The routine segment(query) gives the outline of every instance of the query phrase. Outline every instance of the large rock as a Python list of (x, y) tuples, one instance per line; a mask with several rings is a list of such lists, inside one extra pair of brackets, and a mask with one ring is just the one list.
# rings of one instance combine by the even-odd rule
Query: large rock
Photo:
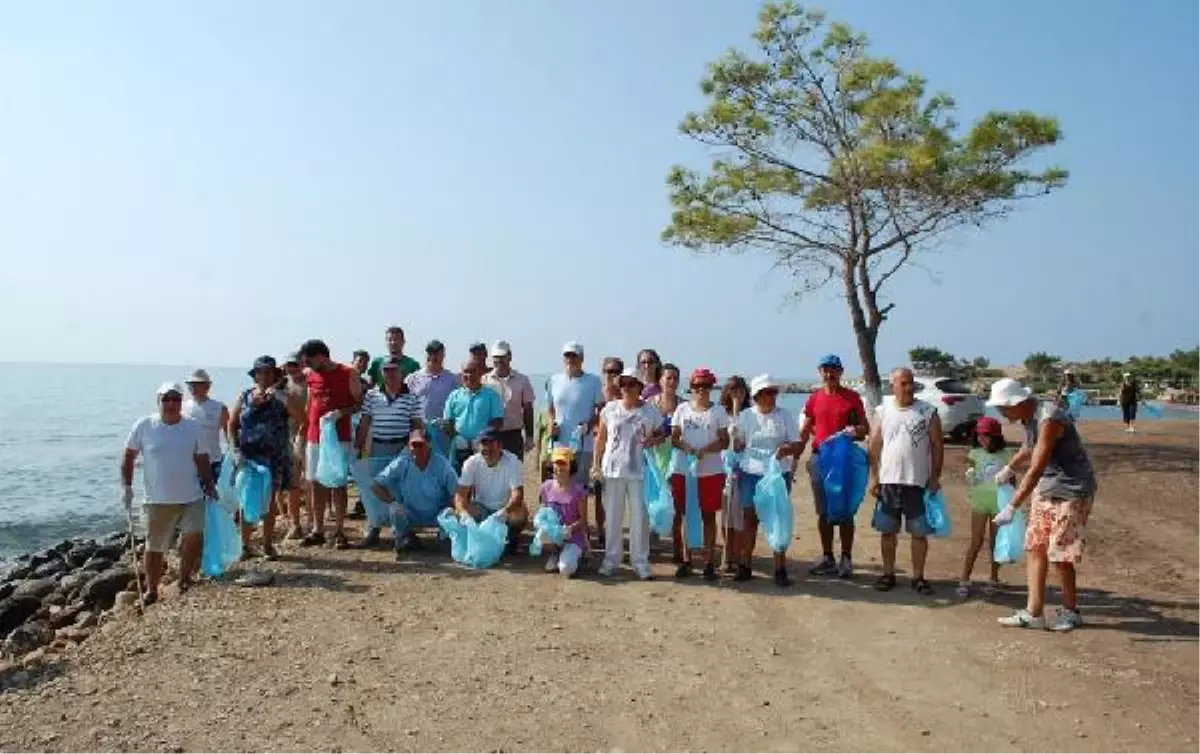
[(61, 560), (53, 560), (42, 565), (35, 569), (32, 575), (33, 578), (40, 579), (54, 576), (68, 572), (71, 568), (67, 563)]
[(34, 569), (51, 562), (61, 559), (58, 552), (51, 548), (30, 555), (28, 561), (28, 565)]
[(51, 610), (48, 622), (51, 628), (56, 629), (75, 624), (78, 616), (84, 611), (84, 605), (81, 603), (75, 603), (68, 606), (56, 608)]
[(26, 623), (18, 627), (9, 633), (3, 644), (2, 651), (6, 654), (16, 657), (25, 655), (49, 643), (54, 640), (54, 632), (47, 624), (35, 621)]
[(99, 547), (93, 542), (82, 542), (75, 545), (65, 556), (66, 563), (73, 569), (79, 568), (93, 556)]
[(28, 577), (35, 570), (27, 563), (21, 563), (10, 570), (6, 575), (6, 580), (10, 582), (20, 581)]
[(0, 602), (0, 638), (5, 637), (41, 609), (41, 601), (39, 597), (14, 595)]
[(114, 562), (119, 561), (127, 549), (122, 543), (112, 544), (111, 543), (97, 548), (91, 555), (92, 558), (99, 558)]
[(19, 582), (11, 581), (13, 582), (6, 582), (0, 585), (0, 600), (8, 598), (16, 589)]
[(61, 555), (64, 555), (72, 549), (75, 545), (75, 541), (71, 540), (64, 540), (52, 548), (55, 552)]
[(57, 580), (51, 577), (36, 579), (29, 579), (22, 581), (14, 592), (12, 596), (32, 596), (41, 599), (48, 595), (56, 589), (57, 585)]
[(113, 565), (114, 560), (93, 555), (84, 563), (80, 570), (85, 572), (98, 573), (109, 569)]
[(57, 591), (66, 594), (68, 598), (74, 598), (82, 588), (95, 574), (84, 571), (79, 571), (65, 576), (58, 582)]
[(124, 590), (129, 582), (135, 577), (130, 567), (119, 565), (97, 575), (87, 582), (79, 593), (79, 601), (90, 607), (106, 610), (112, 607), (116, 594)]

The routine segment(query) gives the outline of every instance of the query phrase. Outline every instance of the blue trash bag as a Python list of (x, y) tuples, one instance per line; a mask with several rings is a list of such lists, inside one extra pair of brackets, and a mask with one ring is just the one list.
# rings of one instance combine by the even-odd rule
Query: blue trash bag
[(467, 531), (466, 527), (453, 508), (445, 508), (438, 514), (437, 521), (440, 529), (451, 542), (451, 551), (452, 559), (456, 562), (464, 562), (467, 552)]
[(222, 464), (221, 473), (216, 483), (219, 503), (232, 515), (239, 507), (239, 496), (234, 484), (235, 470), (235, 464), (232, 452), (226, 452)]
[(1146, 402), (1142, 402), (1142, 407), (1146, 412), (1148, 414), (1156, 418), (1163, 418), (1163, 411), (1158, 407), (1152, 404)]
[(322, 418), (320, 424), (319, 449), (316, 473), (317, 481), (323, 486), (331, 488), (338, 488), (346, 486), (350, 461), (348, 454), (338, 438), (335, 422), (330, 418)]
[(367, 515), (367, 527), (372, 528), (382, 528), (391, 523), (391, 510), (389, 505), (381, 500), (373, 491), (372, 486), (375, 476), (385, 468), (390, 459), (383, 458), (358, 459), (353, 465), (353, 476)]
[(272, 492), (272, 475), (269, 467), (257, 462), (246, 460), (237, 474), (234, 484), (237, 499), (240, 503), (243, 523), (252, 526), (259, 524), (269, 511)]
[(539, 556), (543, 553), (544, 539), (560, 547), (566, 539), (566, 528), (557, 512), (548, 506), (542, 506), (533, 518), (534, 534), (529, 549), (530, 556)]
[(702, 514), (699, 503), (697, 470), (698, 458), (692, 457), (685, 476), (685, 509), (684, 532), (687, 548), (692, 549), (702, 548), (704, 543)]
[(943, 491), (931, 492), (927, 489), (924, 494), (925, 516), (934, 536), (941, 537), (948, 537), (951, 533), (951, 520), (946, 507)]
[(768, 462), (766, 472), (756, 485), (754, 496), (754, 508), (769, 545), (774, 552), (786, 552), (793, 538), (794, 526), (794, 513), (780, 464), (773, 455)]
[(824, 441), (818, 449), (818, 466), (821, 474), (826, 503), (826, 519), (833, 524), (852, 523), (866, 491), (869, 473), (868, 459), (865, 450), (847, 436), (839, 434)]
[(476, 569), (486, 569), (497, 563), (500, 559), (507, 543), (508, 529), (503, 512), (501, 511), (491, 515), (479, 524), (469, 517), (464, 521), (467, 531), (467, 551), (463, 563), (469, 567)]
[(205, 503), (205, 521), (201, 562), (201, 569), (204, 575), (213, 578), (220, 576), (229, 568), (240, 560), (242, 553), (241, 533), (230, 512), (222, 506), (211, 500)]
[(1088, 395), (1083, 390), (1077, 389), (1072, 389), (1066, 393), (1066, 409), (1069, 415), (1074, 419), (1078, 419), (1081, 413), (1082, 409), (1088, 402)]
[(648, 494), (653, 489), (653, 495), (648, 495), (645, 499), (647, 510), (648, 523), (652, 531), (660, 537), (667, 537), (671, 536), (674, 514), (674, 503), (670, 486), (660, 467), (653, 460), (650, 456), (650, 451), (645, 451), (647, 464), (646, 485)]
[[(993, 563), (1015, 563), (1019, 561), (1023, 553), (1027, 520), (1024, 506), (1017, 509), (1011, 522), (997, 528), (993, 556)], [(997, 496), (998, 504), (1001, 510), (1009, 504), (1015, 494), (1015, 488), (1011, 485), (1000, 485), (997, 490)]]

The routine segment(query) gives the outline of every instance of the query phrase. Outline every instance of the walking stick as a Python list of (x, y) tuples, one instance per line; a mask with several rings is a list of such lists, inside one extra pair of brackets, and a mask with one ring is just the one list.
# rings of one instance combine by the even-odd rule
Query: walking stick
[(136, 544), (135, 528), (132, 510), (132, 505), (126, 506), (129, 540), (129, 550), (135, 576), (135, 581), (137, 594), (136, 607), (136, 611), (139, 616), (143, 614), (143, 608), (142, 599), (143, 595), (142, 582), (139, 566)]

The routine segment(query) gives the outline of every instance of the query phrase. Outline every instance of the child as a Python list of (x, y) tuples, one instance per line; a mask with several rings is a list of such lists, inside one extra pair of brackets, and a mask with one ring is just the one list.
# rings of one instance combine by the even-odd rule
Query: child
[(554, 510), (566, 529), (566, 537), (561, 547), (552, 543), (543, 543), (549, 554), (545, 567), (547, 573), (557, 572), (568, 578), (573, 577), (578, 569), (580, 559), (587, 546), (587, 520), (586, 513), (588, 493), (583, 484), (573, 479), (576, 469), (573, 452), (570, 448), (560, 447), (554, 449), (551, 455), (553, 477), (540, 486), (540, 503)]
[[(966, 475), (968, 485), (968, 501), (971, 508), (971, 537), (966, 551), (960, 583), (956, 591), (958, 596), (965, 599), (969, 596), (972, 571), (986, 533), (989, 543), (989, 554), (995, 546), (996, 529), (991, 519), (998, 511), (996, 486), (993, 481), (999, 471), (1007, 467), (1013, 455), (1012, 451), (1007, 449), (1001, 425), (996, 419), (982, 416), (977, 422), (972, 441), (973, 448), (968, 452), (968, 468)], [(992, 595), (999, 580), (999, 565), (992, 560), (991, 564), (990, 583), (982, 589), (985, 596)]]

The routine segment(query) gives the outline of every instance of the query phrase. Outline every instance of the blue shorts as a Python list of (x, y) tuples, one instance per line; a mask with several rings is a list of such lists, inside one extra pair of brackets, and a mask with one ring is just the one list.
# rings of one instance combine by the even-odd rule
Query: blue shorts
[[(751, 474), (743, 470), (737, 470), (737, 480), (739, 501), (742, 508), (754, 508), (754, 496), (757, 483), (762, 479), (762, 475)], [(793, 483), (793, 475), (790, 471), (783, 474), (785, 485), (790, 496)]]
[(900, 530), (902, 516), (905, 521), (905, 530), (914, 537), (926, 537), (933, 533), (925, 514), (925, 488), (912, 485), (884, 484), (880, 488), (880, 493), (872, 519), (872, 525), (875, 530), (884, 534), (897, 534)]

